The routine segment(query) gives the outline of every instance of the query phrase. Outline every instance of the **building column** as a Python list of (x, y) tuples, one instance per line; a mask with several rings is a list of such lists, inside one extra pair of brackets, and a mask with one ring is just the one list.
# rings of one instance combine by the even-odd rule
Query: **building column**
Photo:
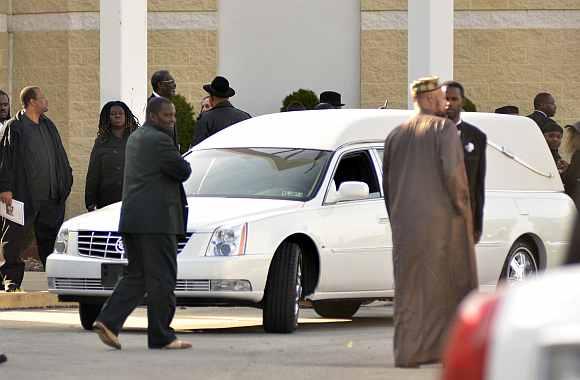
[(147, 97), (147, 0), (132, 0), (128, 1), (110, 0), (100, 0), (100, 94), (101, 106), (110, 100), (121, 100), (126, 103), (143, 124)]
[[(408, 0), (408, 79), (409, 83), (420, 77), (435, 75), (439, 76), (442, 80), (451, 80), (453, 76), (453, 58), (454, 0)], [(409, 91), (409, 106), (412, 107), (412, 100)]]

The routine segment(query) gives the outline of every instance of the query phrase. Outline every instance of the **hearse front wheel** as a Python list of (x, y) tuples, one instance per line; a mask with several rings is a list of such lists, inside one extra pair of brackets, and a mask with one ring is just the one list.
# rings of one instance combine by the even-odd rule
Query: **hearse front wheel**
[(86, 330), (93, 330), (93, 325), (99, 314), (103, 304), (83, 303), (79, 303), (79, 314), (81, 322), (82, 327)]
[(299, 244), (288, 242), (281, 245), (276, 252), (272, 261), (269, 272), (266, 287), (263, 306), (263, 325), (266, 332), (273, 333), (288, 333), (292, 332), (296, 329), (298, 324), (299, 306), (300, 299), (302, 295), (302, 267), (301, 259), (302, 253)]

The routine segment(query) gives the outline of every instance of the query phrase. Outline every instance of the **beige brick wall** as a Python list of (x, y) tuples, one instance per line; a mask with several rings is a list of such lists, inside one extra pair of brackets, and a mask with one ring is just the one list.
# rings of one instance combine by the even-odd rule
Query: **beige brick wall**
[(26, 14), (49, 13), (76, 12), (98, 11), (99, 7), (99, 0), (12, 0), (12, 14)]
[(9, 69), (9, 37), (8, 33), (0, 33), (0, 89), (1, 89), (8, 93), (9, 91), (9, 77), (8, 73)]
[(213, 11), (217, 10), (217, 0), (148, 0), (148, 10), (151, 11)]
[(455, 56), (455, 78), (465, 84), (469, 94), (482, 111), (491, 111), (500, 105), (511, 104), (517, 105), (523, 113), (531, 112), (533, 96), (541, 91), (549, 91), (557, 98), (558, 110), (555, 118), (562, 124), (580, 120), (580, 108), (577, 100), (580, 89), (580, 30), (464, 30), (456, 31)]
[[(580, 9), (580, 0), (455, 0), (454, 4), (455, 10), (573, 10)], [(365, 11), (390, 10), (406, 10), (407, 6), (408, 0), (361, 0), (361, 8)]]
[[(577, 101), (580, 90), (580, 30), (455, 30), (454, 77), (465, 85), (467, 94), (475, 103), (480, 111), (491, 112), (497, 107), (508, 104), (517, 105), (525, 115), (532, 110), (532, 99), (539, 91), (547, 91), (554, 94), (559, 108), (555, 118), (563, 124), (580, 120), (580, 108)], [(407, 69), (406, 64), (407, 46), (406, 31), (390, 30), (386, 31), (366, 31), (362, 32), (361, 70), (362, 106), (366, 108), (377, 108), (387, 97), (391, 108), (401, 107), (406, 109), (407, 99)]]
[[(71, 12), (86, 12), (99, 10), (99, 0), (12, 0), (12, 14), (19, 14), (54, 13)], [(170, 11), (174, 12), (181, 11), (213, 11), (217, 9), (217, 0), (148, 0), (148, 11)], [(9, 9), (9, 0), (0, 0), (0, 12), (4, 9)]]
[(84, 203), (84, 189), (89, 157), (96, 136), (100, 109), (99, 42), (99, 31), (76, 31), (69, 33), (69, 47), (68, 86), (69, 96), (66, 100), (66, 105), (69, 110), (68, 131), (69, 135), (69, 143), (67, 149), (75, 178), (73, 189), (68, 204), (69, 215), (75, 214), (85, 210)]
[(384, 103), (388, 98), (389, 108), (407, 108), (407, 32), (403, 30), (385, 30), (383, 31), (362, 31), (361, 36), (361, 107), (366, 108), (376, 108)]

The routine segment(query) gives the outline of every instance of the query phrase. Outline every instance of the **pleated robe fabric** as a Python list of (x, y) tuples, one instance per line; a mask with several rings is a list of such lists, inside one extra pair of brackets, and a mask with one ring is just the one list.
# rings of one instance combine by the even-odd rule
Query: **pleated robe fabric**
[(394, 322), (394, 353), (396, 366), (412, 366), (440, 361), (447, 330), (460, 303), (467, 294), (478, 286), (468, 184), (464, 163), (462, 144), (455, 125), (447, 119), (423, 114), (418, 114), (391, 132), (385, 141), (383, 181), (386, 204), (392, 230), (395, 289)]

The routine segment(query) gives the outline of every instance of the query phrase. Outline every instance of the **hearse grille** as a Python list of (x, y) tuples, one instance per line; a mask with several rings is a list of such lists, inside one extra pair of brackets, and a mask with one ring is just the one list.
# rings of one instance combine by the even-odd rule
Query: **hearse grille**
[[(103, 286), (100, 278), (66, 278), (58, 277), (54, 279), (54, 286), (56, 290), (95, 290), (112, 291), (114, 287), (107, 287)], [(175, 291), (177, 292), (188, 291), (210, 291), (210, 280), (204, 280), (179, 279), (178, 278)]]
[[(79, 255), (87, 257), (94, 257), (118, 260), (122, 260), (126, 259), (126, 256), (120, 233), (116, 232), (90, 231), (78, 231), (78, 251)], [(178, 239), (177, 249), (177, 253), (179, 255), (192, 235), (192, 233), (187, 233), (185, 237)]]

